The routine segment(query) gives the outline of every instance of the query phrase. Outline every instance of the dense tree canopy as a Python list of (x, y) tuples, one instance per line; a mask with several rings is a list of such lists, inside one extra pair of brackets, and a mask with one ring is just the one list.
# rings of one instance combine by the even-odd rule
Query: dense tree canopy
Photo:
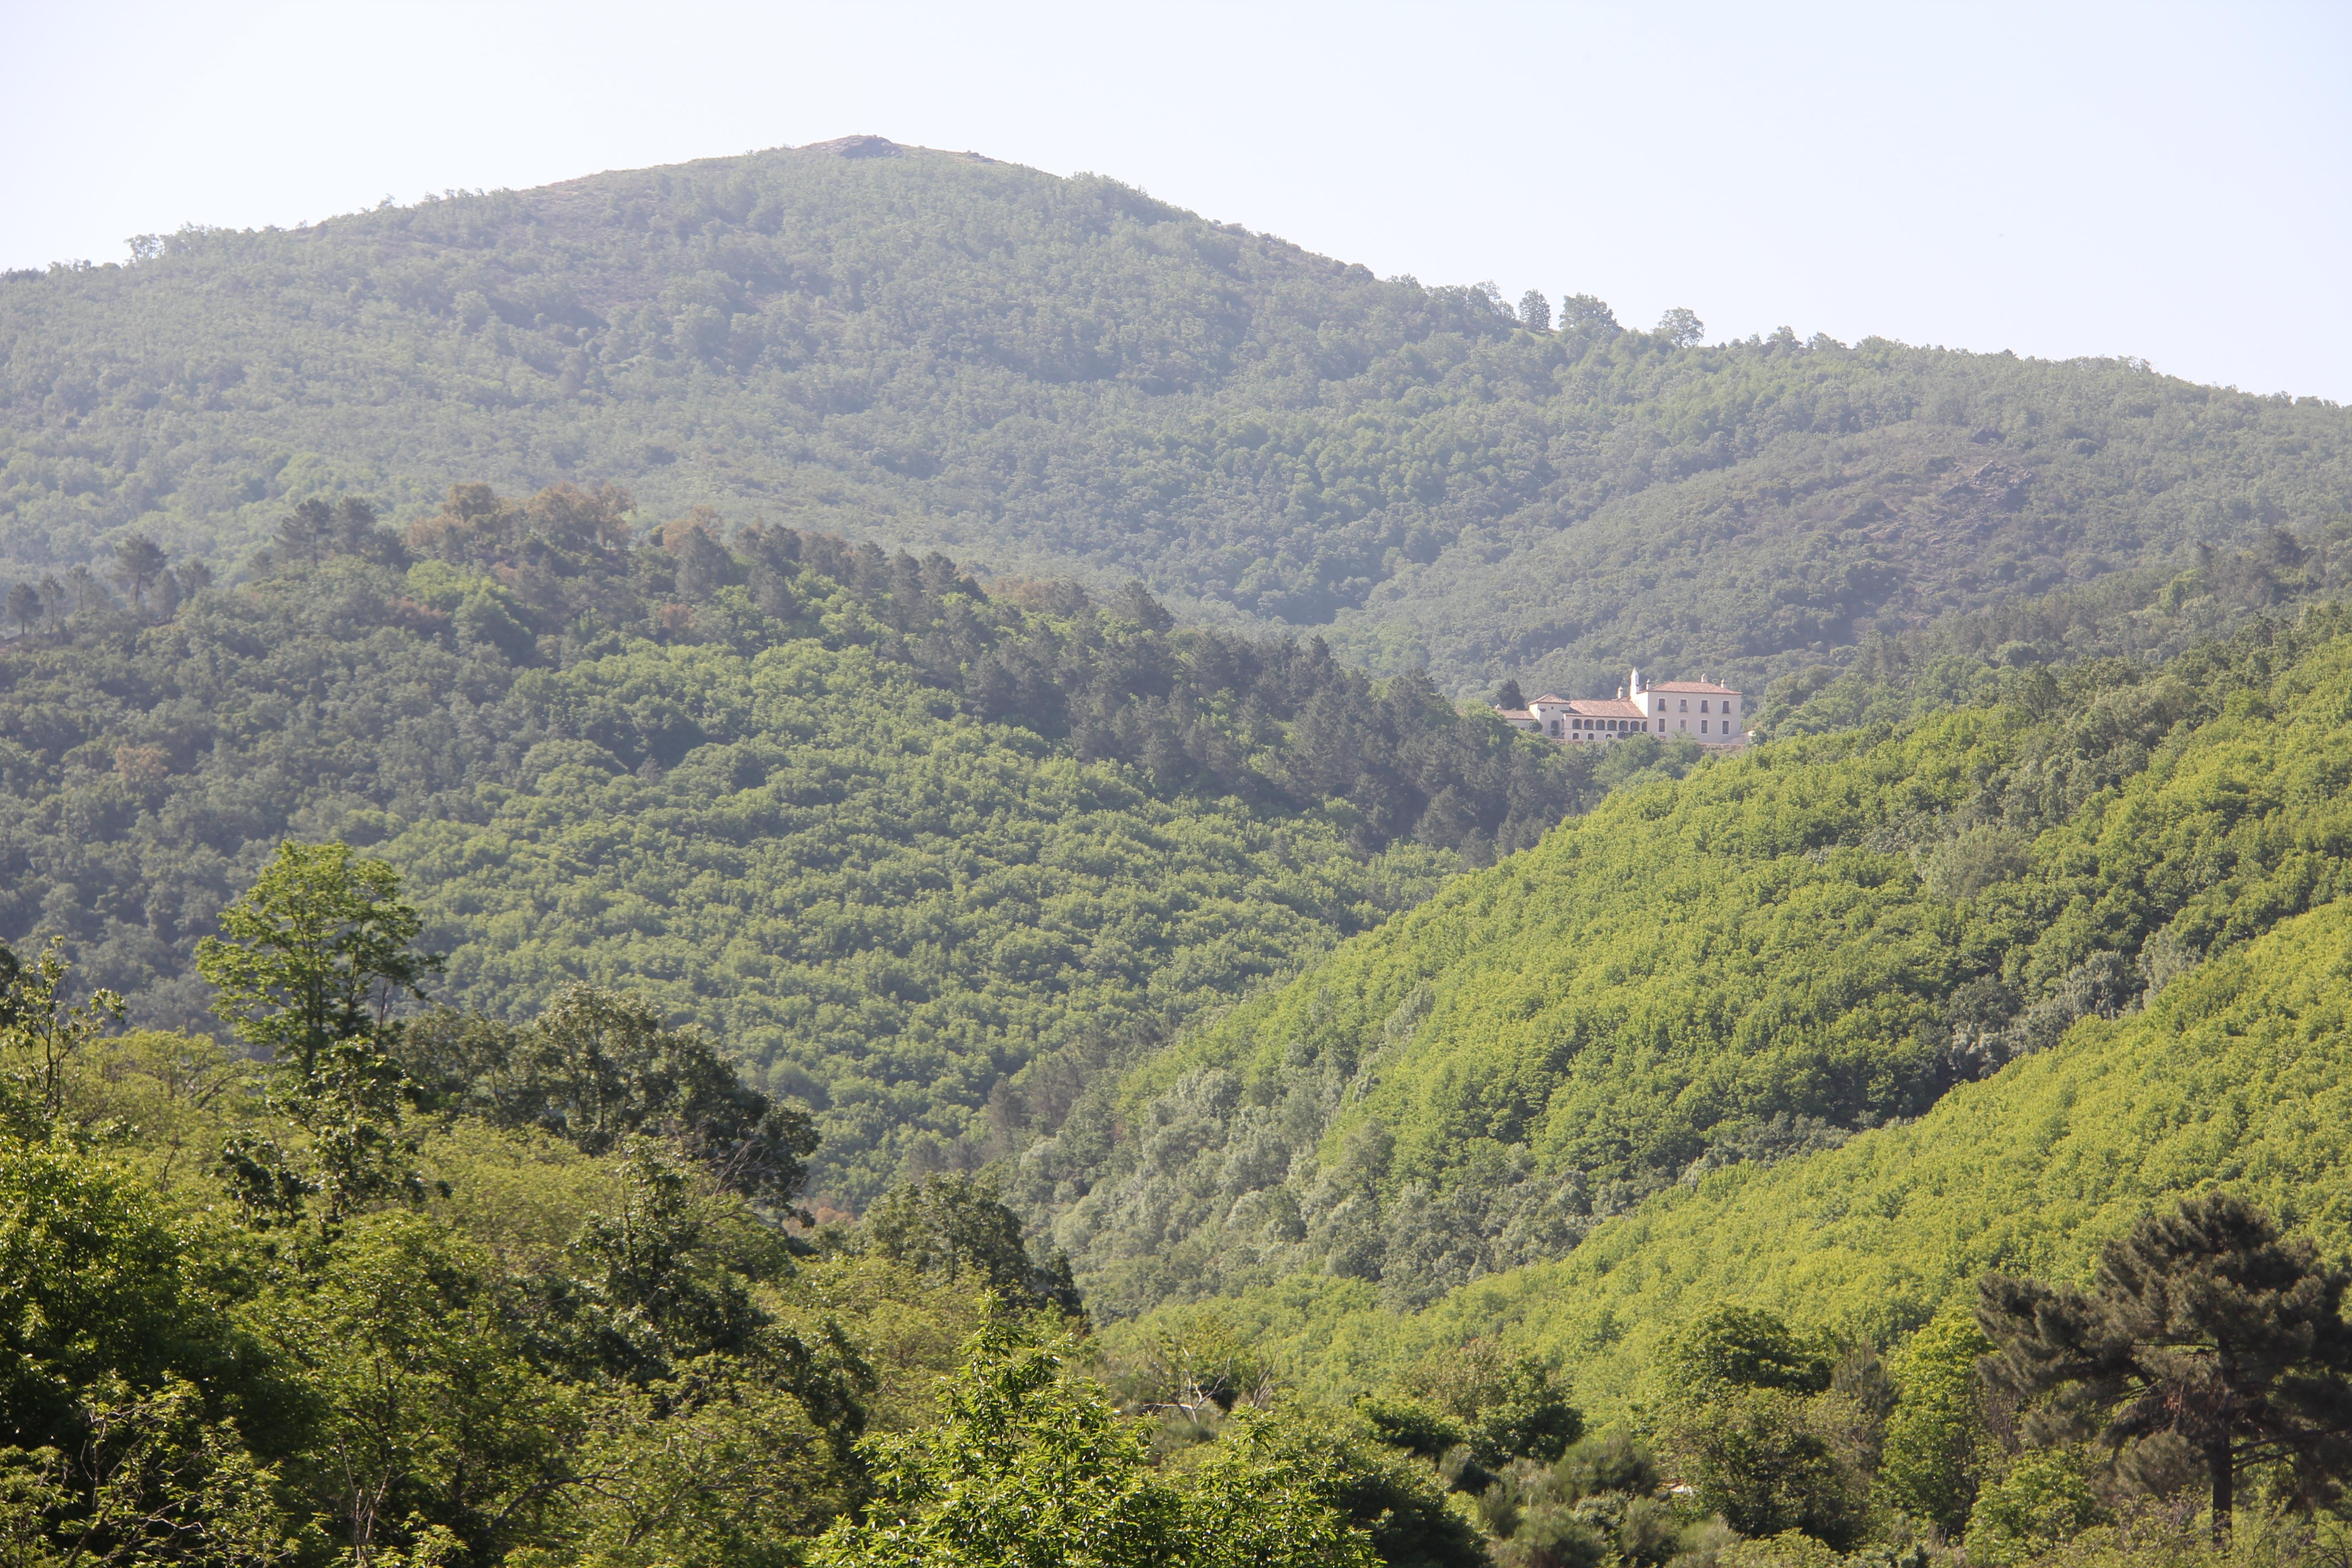
[[(1658, 747), (1596, 763), (1456, 710), (1414, 677), (1376, 684), (1315, 645), (1178, 628), (1139, 588), (1098, 605), (1067, 584), (989, 595), (952, 565), (763, 526), (721, 541), (699, 515), (638, 540), (618, 493), (558, 487), (522, 502), (467, 484), (403, 536), (346, 502), (297, 510), (249, 584), (191, 585), (169, 615), (97, 602), (0, 652), (1, 937), (68, 934), (94, 977), (124, 992), (138, 1020), (202, 1027), (213, 1004), (192, 960), (215, 913), (290, 840), (351, 842), (415, 889), (422, 931), (378, 931), (357, 886), (316, 909), (271, 912), (206, 962), (234, 999), (304, 988), (305, 1006), (269, 1015), (313, 1034), (414, 989), (520, 1021), (574, 984), (645, 986), (662, 1027), (697, 1021), (773, 1094), (807, 1102), (825, 1130), (821, 1188), (853, 1205), (878, 1192), (900, 1163), (971, 1163), (990, 1096), (1035, 1054), (1123, 1048), (1420, 899), (1451, 868), (1521, 847), (1622, 779), (1690, 761)], [(269, 958), (279, 926), (341, 932), (302, 977)], [(448, 961), (445, 976), (383, 970), (376, 949), (415, 936)]]
[(1907, 727), (1802, 738), (1609, 799), (1527, 855), (1475, 875), (1151, 1058), (1027, 1134), (1007, 1191), (1054, 1228), (1093, 1300), (1112, 1310), (1272, 1281), (1297, 1269), (1373, 1281), (1391, 1306), (1416, 1307), (1481, 1275), (1559, 1255), (1608, 1216), (1711, 1171), (1832, 1149), (1860, 1130), (1920, 1114), (1952, 1089), (2052, 1046), (2076, 1019), (2126, 1011), (2149, 988), (2348, 886), (2336, 842), (2349, 730), (2336, 697), (2347, 657), (2339, 609), (2319, 605), (2291, 628), (2266, 623), (2161, 668), (2118, 660), (2005, 672), (1975, 699)]
[(2171, 558), (2201, 539), (2226, 547), (2345, 511), (2352, 423), (2333, 405), (2189, 385), (2127, 360), (2036, 361), (1790, 333), (1711, 347), (1688, 310), (1633, 331), (1590, 297), (1510, 308), (1486, 290), (1389, 279), (1169, 206), (1123, 184), (862, 139), (348, 215), (298, 231), (148, 236), (130, 266), (62, 267), (0, 284), (0, 540), (9, 581), (72, 596), (77, 564), (106, 576), (131, 533), (228, 565), (318, 491), (365, 494), (401, 523), (430, 512), (453, 471), (520, 490), (585, 477), (627, 483), (667, 518), (708, 503), (736, 525), (754, 515), (1104, 586), (1138, 575), (1197, 619), (1328, 626), (1344, 656), (1388, 672), (1426, 658), (1444, 690), (1465, 696), (1507, 673), (1591, 696), (1637, 664), (1766, 679), (1924, 619)]

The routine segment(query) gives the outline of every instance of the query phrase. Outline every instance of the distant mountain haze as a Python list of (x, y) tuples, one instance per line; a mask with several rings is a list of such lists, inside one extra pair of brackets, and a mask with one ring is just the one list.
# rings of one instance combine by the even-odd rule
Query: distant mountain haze
[(2276, 527), (2305, 532), (2352, 510), (2352, 417), (2337, 405), (2198, 387), (2121, 360), (2049, 362), (1788, 335), (1711, 347), (1687, 310), (1642, 331), (1591, 299), (1502, 300), (1491, 289), (1393, 279), (1165, 205), (1126, 185), (854, 136), (830, 142), (355, 214), (295, 231), (189, 231), (139, 242), (132, 264), (7, 274), (0, 307), (0, 577), (20, 583), (101, 560), (131, 531), (230, 568), (303, 499), (358, 492), (398, 523), (428, 514), (457, 480), (522, 491), (562, 479), (626, 486), (648, 522), (692, 510), (946, 552), (987, 574), (1146, 583), (1188, 620), (1256, 630), (1314, 627), (1342, 658), (1380, 672), (1426, 665), (1444, 690), (1467, 696), (1507, 676), (1579, 693), (1608, 689), (1634, 663), (1667, 677), (1704, 668), (1751, 688), (1936, 616), (2182, 559), (2198, 542), (2243, 549)]

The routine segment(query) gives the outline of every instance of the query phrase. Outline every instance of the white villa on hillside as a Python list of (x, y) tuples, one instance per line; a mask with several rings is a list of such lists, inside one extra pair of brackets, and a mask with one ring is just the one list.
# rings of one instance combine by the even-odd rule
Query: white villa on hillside
[(1532, 701), (1528, 709), (1499, 710), (1507, 723), (1564, 744), (1605, 743), (1644, 731), (1659, 737), (1685, 736), (1708, 747), (1736, 750), (1746, 746), (1743, 692), (1707, 681), (1670, 681), (1644, 687), (1637, 668), (1613, 699), (1570, 700), (1548, 694)]

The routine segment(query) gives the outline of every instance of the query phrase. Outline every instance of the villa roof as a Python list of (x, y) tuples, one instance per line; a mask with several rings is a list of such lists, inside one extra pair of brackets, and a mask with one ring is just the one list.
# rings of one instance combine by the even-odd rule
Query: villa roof
[(1641, 717), (1644, 711), (1638, 702), (1620, 698), (1598, 699), (1564, 699), (1552, 694), (1545, 694), (1529, 704), (1530, 710), (1541, 707), (1563, 709), (1576, 716), (1623, 718)]
[(1659, 681), (1644, 687), (1644, 691), (1692, 694), (1724, 695), (1741, 695), (1739, 689), (1705, 681)]

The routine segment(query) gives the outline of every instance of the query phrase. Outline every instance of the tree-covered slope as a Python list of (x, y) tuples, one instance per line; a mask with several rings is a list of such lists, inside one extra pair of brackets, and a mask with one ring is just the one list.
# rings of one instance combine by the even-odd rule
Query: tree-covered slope
[(1669, 1334), (1725, 1302), (1773, 1310), (1801, 1325), (1884, 1345), (1916, 1328), (1987, 1271), (2078, 1278), (2104, 1243), (2178, 1196), (2221, 1185), (2254, 1199), (2335, 1257), (2352, 1249), (2352, 1156), (2341, 1131), (2352, 1120), (2352, 912), (2341, 900), (2282, 921), (2264, 935), (2175, 980), (2135, 1013), (2081, 1020), (2053, 1050), (2014, 1062), (1987, 1081), (1958, 1087), (1919, 1120), (1867, 1132), (1835, 1149), (1769, 1166), (1738, 1165), (1678, 1187), (1597, 1231), (1571, 1257), (1475, 1282), (1417, 1317), (1401, 1320), (1379, 1310), (1373, 1292), (1354, 1280), (1254, 1294), (1225, 1308), (1257, 1344), (1340, 1388), (1429, 1344), (1495, 1333), (1567, 1362), (1588, 1408), (1614, 1410), (1641, 1396)]
[(694, 517), (632, 543), (619, 496), (558, 488), (522, 503), (467, 485), (402, 539), (349, 506), (296, 511), (252, 581), (225, 587), (173, 568), (134, 611), (99, 595), (0, 648), (0, 941), (66, 935), (89, 980), (125, 991), (137, 1020), (203, 1028), (208, 991), (189, 971), (192, 947), (283, 837), (361, 843), (404, 871), (449, 966), (437, 995), (507, 1016), (527, 1016), (568, 981), (622, 983), (710, 1030), (759, 1082), (820, 1110), (820, 1196), (862, 1202), (900, 1166), (976, 1162), (992, 1092), (1041, 1052), (1101, 1053), (1223, 1002), (1427, 894), (1448, 871), (1525, 846), (1622, 776), (1684, 765), (1663, 748), (1599, 764), (1443, 702), (1424, 679), (1374, 683), (1315, 646), (1177, 628), (1150, 597), (1041, 587), (1033, 608), (985, 594), (953, 566), (770, 527), (720, 538)]
[(1785, 742), (1609, 801), (1523, 855), (1472, 876), (1139, 1067), (1021, 1155), (1025, 1200), (1052, 1220), (1098, 1302), (1126, 1309), (1306, 1276), (1355, 1279), (1391, 1310), (1412, 1310), (1481, 1276), (1558, 1256), (1648, 1194), (1727, 1165), (1772, 1163), (1925, 1111), (1955, 1087), (2051, 1047), (2079, 1017), (2114, 1014), (2207, 956), (2231, 951), (2352, 888), (2352, 649), (2336, 606), (2315, 606), (2291, 629), (2263, 623), (2158, 669), (2118, 662), (2010, 673), (2001, 695), (1908, 726)]
[(2195, 386), (2123, 361), (2063, 363), (1790, 336), (1704, 348), (1686, 321), (1628, 332), (1591, 300), (1524, 321), (1485, 291), (1390, 279), (1159, 204), (1125, 186), (864, 139), (354, 214), (292, 232), (193, 231), (140, 242), (135, 263), (14, 275), (0, 286), (0, 542), (11, 578), (59, 574), (133, 528), (228, 560), (260, 539), (286, 504), (320, 489), (365, 492), (404, 520), (429, 511), (452, 472), (525, 489), (562, 479), (627, 483), (665, 516), (690, 506), (951, 552), (997, 571), (1074, 573), (1105, 584), (1139, 573), (1191, 616), (1328, 626), (1342, 657), (1384, 670), (1426, 659), (1444, 688), (1464, 691), (1510, 673), (1540, 683), (1606, 688), (1626, 662), (1731, 672), (1755, 686), (1883, 630), (2173, 557), (2198, 539), (2240, 544), (2271, 525), (2317, 525), (2352, 505), (2344, 410)]

